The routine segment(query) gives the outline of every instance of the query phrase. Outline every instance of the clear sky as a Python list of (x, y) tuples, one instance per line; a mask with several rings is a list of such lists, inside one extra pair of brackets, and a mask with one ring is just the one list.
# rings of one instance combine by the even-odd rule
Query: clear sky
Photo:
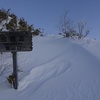
[(87, 22), (89, 27), (91, 27), (90, 36), (91, 37), (95, 38), (100, 40), (100, 7), (100, 0), (0, 0), (0, 8), (3, 8), (7, 10), (7, 9), (11, 8), (11, 13), (15, 13), (20, 19), (20, 17), (24, 17), (26, 21), (30, 24), (33, 24), (35, 28), (43, 28), (45, 33), (59, 33), (59, 32), (56, 26), (58, 25), (58, 21), (63, 14), (67, 11), (69, 10), (69, 14), (68, 12), (69, 17), (73, 20), (74, 23), (82, 19), (86, 22)]

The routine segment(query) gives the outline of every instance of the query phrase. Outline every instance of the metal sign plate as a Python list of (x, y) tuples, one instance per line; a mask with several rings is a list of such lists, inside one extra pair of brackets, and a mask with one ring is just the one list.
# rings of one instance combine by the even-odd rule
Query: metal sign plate
[(0, 52), (18, 52), (27, 51), (31, 51), (32, 49), (32, 34), (28, 32), (0, 32)]

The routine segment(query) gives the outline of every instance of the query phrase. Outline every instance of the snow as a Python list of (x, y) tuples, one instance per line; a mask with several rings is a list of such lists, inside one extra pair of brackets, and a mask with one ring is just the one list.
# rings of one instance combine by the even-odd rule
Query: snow
[(77, 40), (70, 39), (61, 37), (62, 36), (46, 36), (42, 37), (38, 36), (37, 37), (33, 37), (33, 51), (29, 52), (22, 52), (18, 53), (18, 69), (21, 71), (18, 73), (19, 79), (19, 83), (18, 90), (14, 90), (11, 85), (7, 82), (6, 78), (11, 72), (12, 65), (11, 54), (7, 53), (3, 54), (5, 55), (0, 55), (1, 59), (6, 59), (3, 65), (7, 65), (7, 63), (10, 67), (10, 68), (9, 72), (8, 69), (5, 70), (7, 73), (4, 72), (0, 77), (0, 100), (51, 100), (100, 100), (100, 50), (100, 42), (96, 40), (91, 39)]
[(2, 29), (2, 31), (8, 31), (6, 28), (5, 23), (9, 23), (12, 18), (11, 18), (9, 15), (7, 19), (2, 21), (0, 24), (0, 29)]

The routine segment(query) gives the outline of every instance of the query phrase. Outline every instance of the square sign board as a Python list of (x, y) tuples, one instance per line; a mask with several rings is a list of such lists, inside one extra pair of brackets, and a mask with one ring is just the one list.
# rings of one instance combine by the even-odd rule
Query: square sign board
[(17, 52), (28, 51), (32, 51), (32, 34), (28, 32), (0, 32), (0, 52)]

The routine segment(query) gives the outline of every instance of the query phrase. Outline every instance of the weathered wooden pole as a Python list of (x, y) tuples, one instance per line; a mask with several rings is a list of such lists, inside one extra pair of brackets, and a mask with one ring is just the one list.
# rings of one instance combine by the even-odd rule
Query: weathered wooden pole
[(17, 89), (18, 87), (18, 75), (17, 62), (17, 52), (12, 52), (13, 60), (13, 77), (14, 75), (13, 85), (14, 89)]

